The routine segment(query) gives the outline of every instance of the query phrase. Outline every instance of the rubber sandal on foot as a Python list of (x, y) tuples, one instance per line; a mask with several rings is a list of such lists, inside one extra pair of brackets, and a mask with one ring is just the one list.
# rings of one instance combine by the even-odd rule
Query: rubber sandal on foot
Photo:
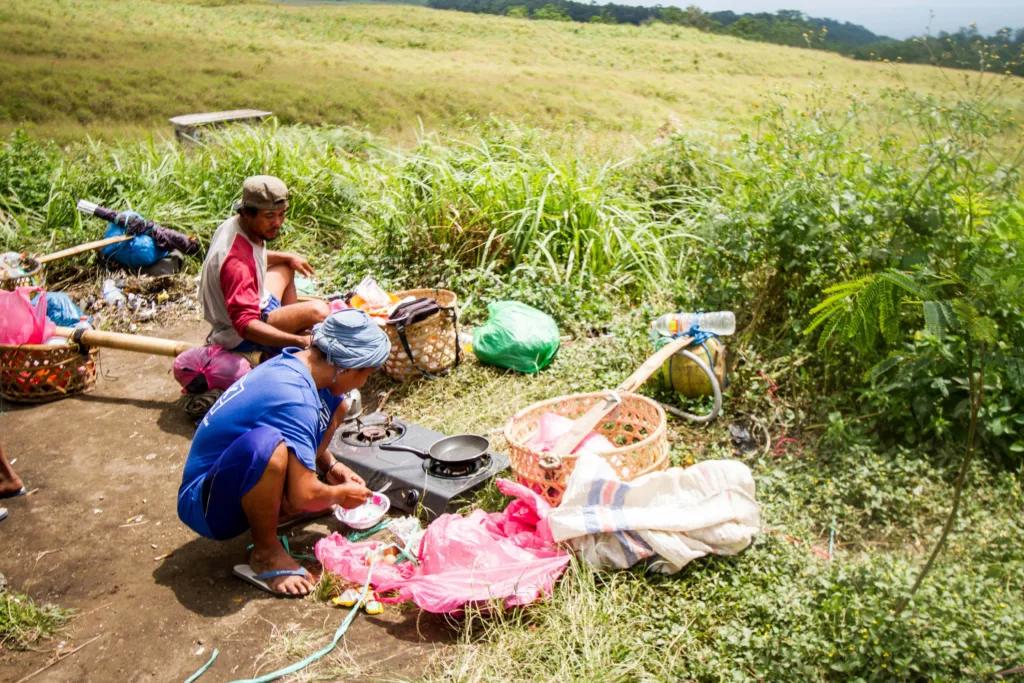
[(237, 577), (276, 596), (294, 598), (301, 598), (306, 596), (299, 594), (293, 594), (272, 590), (266, 580), (282, 576), (299, 576), (308, 579), (308, 572), (302, 567), (296, 570), (275, 570), (256, 574), (249, 564), (237, 565), (233, 568), (233, 574)]

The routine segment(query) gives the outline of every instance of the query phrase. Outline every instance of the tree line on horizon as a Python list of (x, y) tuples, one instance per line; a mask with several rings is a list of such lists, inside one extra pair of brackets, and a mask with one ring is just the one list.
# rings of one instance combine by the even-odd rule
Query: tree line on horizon
[(900, 40), (878, 35), (861, 25), (826, 18), (810, 17), (797, 10), (738, 14), (731, 11), (707, 12), (693, 5), (684, 8), (659, 6), (647, 7), (610, 3), (602, 5), (564, 0), (426, 0), (430, 8), (507, 16), (512, 18), (590, 23), (645, 25), (655, 23), (692, 27), (705, 32), (729, 35), (749, 40), (803, 48), (828, 50), (859, 60), (933, 64), (957, 68), (972, 68), (1024, 76), (1024, 29), (1005, 28), (990, 36), (983, 36), (973, 24), (954, 33), (942, 32), (935, 36), (921, 36)]

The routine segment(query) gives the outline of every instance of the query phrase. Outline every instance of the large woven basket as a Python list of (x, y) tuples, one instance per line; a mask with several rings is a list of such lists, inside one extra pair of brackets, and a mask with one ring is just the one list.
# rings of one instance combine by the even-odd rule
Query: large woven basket
[(443, 375), (455, 366), (457, 355), (457, 316), (456, 311), (457, 297), (453, 291), (442, 289), (414, 289), (392, 293), (396, 298), (401, 299), (408, 297), (436, 299), (438, 305), (452, 311), (443, 311), (406, 328), (406, 337), (416, 363), (411, 362), (393, 325), (386, 325), (384, 329), (391, 343), (391, 352), (383, 367), (385, 373), (397, 381), (402, 382), (423, 376), (418, 366), (435, 375)]
[[(603, 435), (619, 448), (601, 454), (616, 471), (621, 480), (628, 481), (657, 470), (667, 469), (669, 464), (669, 450), (665, 412), (657, 402), (634, 393), (621, 393), (622, 402), (595, 431)], [(552, 413), (575, 420), (583, 415), (594, 405), (606, 397), (605, 391), (565, 396), (533, 404), (516, 414), (505, 424), (504, 435), (509, 447), (511, 466), (517, 480), (548, 500), (553, 505), (558, 505), (566, 488), (568, 479), (576, 463), (577, 455), (564, 456), (560, 465), (551, 470), (540, 466), (543, 453), (532, 450), (527, 444), (537, 434), (540, 417), (546, 413)]]
[(90, 348), (84, 356), (77, 344), (70, 343), (65, 345), (24, 345), (18, 346), (0, 345), (0, 396), (9, 401), (27, 403), (43, 403), (90, 391), (95, 387), (97, 373), (95, 361), (99, 352), (99, 348)]
[(45, 277), (44, 264), (40, 263), (31, 257), (23, 257), (23, 263), (29, 268), (25, 274), (14, 277), (0, 276), (0, 290), (13, 291), (19, 287), (25, 286), (42, 287), (45, 285)]

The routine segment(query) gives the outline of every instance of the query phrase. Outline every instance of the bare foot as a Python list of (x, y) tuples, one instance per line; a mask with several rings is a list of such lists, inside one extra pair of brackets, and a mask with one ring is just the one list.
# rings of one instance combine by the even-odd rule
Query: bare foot
[[(273, 545), (268, 547), (254, 547), (250, 557), (250, 567), (258, 574), (275, 570), (298, 570), (301, 566), (284, 549), (276, 538)], [(309, 579), (294, 575), (270, 578), (266, 582), (273, 591), (295, 595), (307, 595), (314, 589), (313, 583)]]

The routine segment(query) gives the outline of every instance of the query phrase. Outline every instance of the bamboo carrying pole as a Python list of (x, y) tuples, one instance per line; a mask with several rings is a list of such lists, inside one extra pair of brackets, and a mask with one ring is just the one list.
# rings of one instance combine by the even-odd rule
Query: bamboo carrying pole
[[(85, 330), (81, 337), (81, 341), (84, 345), (174, 357), (196, 346), (188, 342), (118, 333), (90, 330)], [(75, 332), (75, 328), (57, 327), (56, 335), (64, 337), (71, 337)]]
[(60, 259), (76, 255), (133, 239), (132, 235), (123, 235), (112, 237), (86, 243), (47, 255), (36, 257), (36, 262), (44, 264)]
[(588, 434), (596, 428), (621, 402), (617, 392), (635, 392), (674, 354), (690, 345), (693, 341), (693, 337), (685, 336), (674, 340), (662, 348), (650, 357), (606, 398), (592, 407), (589, 411), (575, 421), (570, 430), (564, 434), (544, 458), (548, 463), (556, 466), (562, 457), (572, 453)]

